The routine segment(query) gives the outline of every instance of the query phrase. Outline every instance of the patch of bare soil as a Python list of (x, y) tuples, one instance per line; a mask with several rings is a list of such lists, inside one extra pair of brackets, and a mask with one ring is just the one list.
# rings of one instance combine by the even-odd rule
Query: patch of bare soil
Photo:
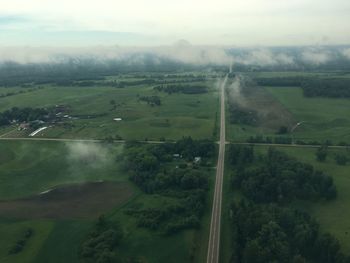
[(93, 182), (95, 183), (74, 184), (51, 189), (35, 196), (22, 199), (6, 201), (0, 201), (0, 217), (13, 218), (38, 219), (42, 218), (51, 219), (82, 218), (95, 218), (122, 204), (132, 197), (133, 193), (131, 186), (126, 183), (102, 182)]

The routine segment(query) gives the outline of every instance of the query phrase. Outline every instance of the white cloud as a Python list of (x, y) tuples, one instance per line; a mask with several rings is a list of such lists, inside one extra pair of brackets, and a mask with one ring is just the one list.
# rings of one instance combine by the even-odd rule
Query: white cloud
[(350, 48), (346, 49), (345, 48), (342, 52), (342, 53), (346, 58), (350, 59)]
[(181, 45), (176, 44), (171, 46), (145, 47), (129, 47), (107, 46), (82, 47), (64, 48), (38, 47), (10, 47), (0, 48), (0, 62), (8, 61), (12, 61), (24, 64), (27, 63), (38, 63), (59, 62), (66, 58), (94, 58), (103, 61), (111, 59), (119, 61), (127, 61), (131, 64), (136, 64), (143, 63), (146, 54), (156, 55), (152, 59), (162, 58), (185, 63), (200, 65), (212, 64), (229, 66), (232, 61), (232, 57), (228, 55), (224, 48), (211, 46), (193, 46), (189, 44), (185, 45), (181, 44)]
[(307, 50), (302, 52), (301, 57), (304, 62), (309, 63), (316, 65), (324, 64), (331, 60), (332, 58), (332, 56), (329, 51), (318, 50), (314, 50), (310, 49), (312, 50)]
[(266, 66), (285, 65), (289, 65), (294, 64), (294, 58), (286, 54), (282, 53), (278, 53), (276, 54), (267, 49), (259, 49), (257, 50), (253, 50), (242, 56), (238, 57), (235, 58), (235, 61), (241, 63), (245, 65), (253, 65)]

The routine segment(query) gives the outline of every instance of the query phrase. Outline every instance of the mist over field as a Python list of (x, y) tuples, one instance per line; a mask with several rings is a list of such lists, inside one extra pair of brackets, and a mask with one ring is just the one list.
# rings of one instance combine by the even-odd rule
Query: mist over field
[(82, 164), (86, 167), (94, 168), (101, 167), (108, 164), (112, 162), (113, 160), (112, 154), (110, 152), (107, 147), (103, 147), (103, 145), (98, 144), (94, 143), (80, 142), (76, 142), (72, 143), (66, 143), (67, 150), (68, 150), (66, 158), (68, 163), (74, 167), (78, 165), (79, 168)]
[(175, 63), (198, 66), (217, 65), (226, 66), (234, 65), (268, 67), (283, 66), (287, 68), (297, 68), (303, 66), (320, 66), (333, 63), (341, 63), (350, 64), (350, 48), (346, 46), (300, 47), (291, 47), (277, 48), (269, 47), (245, 48), (221, 46), (201, 46), (191, 45), (188, 41), (182, 40), (168, 46), (147, 47), (107, 46), (99, 46), (78, 48), (74, 47), (57, 48), (51, 47), (0, 47), (0, 64), (5, 65), (11, 62), (23, 65), (32, 64), (89, 63), (99, 64), (112, 63), (119, 63), (126, 66), (154, 64), (158, 65), (166, 63)]

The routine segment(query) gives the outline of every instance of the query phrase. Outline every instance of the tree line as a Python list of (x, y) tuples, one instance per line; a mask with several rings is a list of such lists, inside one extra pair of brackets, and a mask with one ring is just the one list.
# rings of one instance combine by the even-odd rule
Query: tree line
[(257, 84), (258, 86), (262, 86), (281, 87), (287, 86), (294, 87), (300, 87), (303, 81), (305, 81), (305, 78), (301, 77), (276, 77), (272, 78), (254, 78), (254, 80)]
[(172, 84), (168, 85), (163, 85), (155, 86), (153, 89), (157, 91), (165, 92), (169, 94), (175, 93), (192, 94), (197, 94), (206, 93), (208, 92), (208, 88), (206, 86), (202, 85), (181, 85)]
[(350, 80), (345, 78), (343, 79), (312, 79), (302, 82), (301, 86), (303, 91), (304, 96), (309, 97), (320, 97), (343, 98), (350, 98)]

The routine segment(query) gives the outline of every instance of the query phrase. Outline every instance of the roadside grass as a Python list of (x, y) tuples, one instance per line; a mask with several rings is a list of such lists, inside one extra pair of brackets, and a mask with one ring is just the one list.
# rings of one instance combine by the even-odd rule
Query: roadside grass
[(350, 99), (320, 98), (307, 98), (303, 96), (302, 89), (297, 87), (268, 87), (267, 90), (292, 113), (297, 122), (305, 121), (302, 125), (295, 130), (293, 135), (295, 140), (316, 141), (322, 142), (330, 139), (333, 143), (346, 142), (350, 142), (350, 117), (349, 113), (350, 105)]

